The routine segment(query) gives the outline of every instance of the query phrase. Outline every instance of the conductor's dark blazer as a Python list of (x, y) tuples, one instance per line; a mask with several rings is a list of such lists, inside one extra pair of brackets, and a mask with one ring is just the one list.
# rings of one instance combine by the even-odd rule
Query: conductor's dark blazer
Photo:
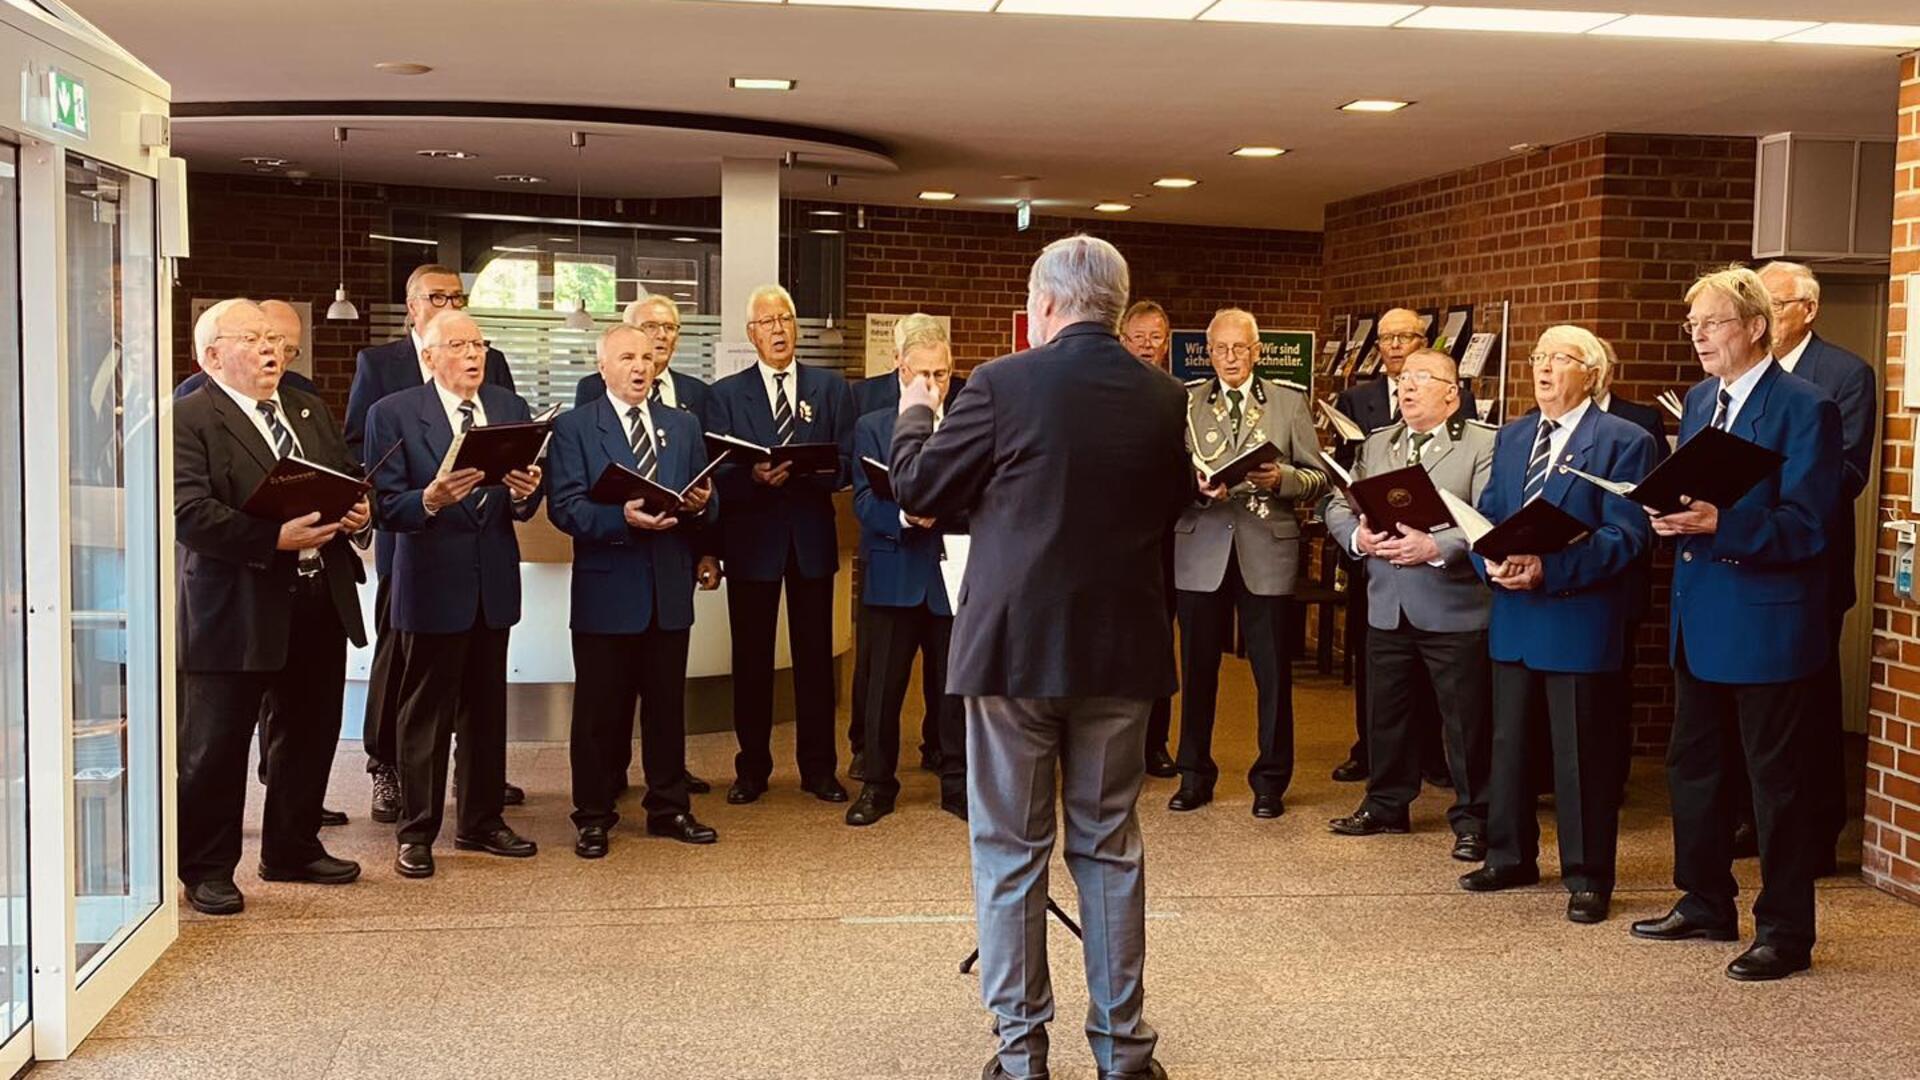
[(948, 692), (967, 696), (1161, 698), (1177, 689), (1163, 562), (1165, 542), (1179, 513), (1195, 496), (1194, 475), (1183, 437), (1187, 396), (1176, 381), (1145, 365), (1119, 344), (1112, 327), (1086, 321), (1063, 328), (1050, 343), (977, 367), (937, 433), (932, 431), (933, 412), (916, 407), (897, 418), (891, 450), (891, 482), (902, 507), (909, 513), (943, 519), (967, 512), (973, 539), (951, 642)]
[[(378, 400), (368, 412), (367, 452), (376, 462), (393, 447), (400, 447), (374, 473), (376, 525), (395, 536), (391, 614), (392, 627), (402, 632), (449, 634), (472, 630), (478, 613), (491, 630), (512, 627), (521, 617), (520, 558), (513, 520), (533, 517), (545, 487), (516, 508), (505, 485), (479, 486), (462, 501), (428, 516), (423, 501), (424, 489), (433, 481), (453, 438), (452, 428), (435, 383), (425, 383)], [(485, 383), (477, 393), (488, 424), (529, 421), (532, 415), (523, 399), (510, 391)]]
[[(277, 462), (277, 457), (255, 425), (219, 385), (205, 385), (178, 401), (174, 411), (175, 471), (174, 494), (179, 566), (179, 625), (181, 667), (188, 671), (276, 671), (286, 665), (298, 553), (276, 550), (282, 522), (253, 517), (239, 510)], [(304, 459), (355, 476), (359, 472), (321, 399), (281, 384), (282, 417), (298, 441)], [(326, 587), (347, 637), (357, 645), (366, 644), (356, 586), (364, 575), (361, 560), (345, 536), (337, 536), (321, 549)]]
[[(298, 372), (290, 370), (284, 370), (278, 387), (282, 394), (289, 390), (296, 390), (315, 397), (319, 397), (319, 391), (312, 381)], [(198, 390), (209, 381), (209, 377), (204, 370), (197, 370), (181, 382), (174, 391), (175, 400), (181, 399)]]
[[(897, 412), (901, 389), (898, 371), (865, 377), (853, 385), (858, 415), (863, 417), (877, 410), (885, 409)], [(951, 378), (943, 400), (943, 407), (950, 407), (958, 393), (964, 388), (966, 381), (964, 376), (955, 373)]]
[[(344, 432), (349, 451), (369, 469), (377, 460), (379, 455), (367, 456), (365, 452), (368, 413), (374, 403), (393, 393), (426, 385), (421, 377), (419, 356), (414, 348), (411, 335), (384, 344), (363, 349), (357, 354), (355, 372), (349, 391)], [(515, 384), (503, 353), (490, 347), (487, 352), (484, 382), (515, 393)], [(376, 573), (383, 578), (390, 572), (394, 548), (393, 538), (383, 529), (375, 536)]]
[[(622, 505), (591, 502), (587, 492), (611, 463), (638, 468), (622, 417), (605, 394), (568, 411), (556, 420), (547, 462), (548, 515), (555, 525), (573, 538), (570, 628), (591, 634), (640, 634), (653, 627), (668, 631), (685, 630), (693, 624), (696, 550), (690, 535), (699, 520), (713, 521), (718, 512), (718, 497), (710, 499), (701, 516), (678, 514), (680, 524), (667, 531), (636, 530), (626, 523)], [(699, 422), (689, 410), (655, 405), (649, 410), (655, 432), (659, 484), (677, 490), (683, 488), (708, 462)]]
[[(690, 412), (704, 431), (710, 428), (711, 387), (699, 378), (676, 371), (669, 367), (668, 374), (671, 378), (678, 408)], [(596, 371), (585, 375), (577, 385), (575, 407), (577, 408), (607, 397), (607, 388), (603, 377)]]
[[(1364, 432), (1369, 433), (1393, 423), (1397, 414), (1392, 412), (1388, 400), (1386, 375), (1382, 374), (1372, 380), (1351, 386), (1340, 392), (1335, 405), (1342, 413), (1355, 421)], [(1478, 420), (1479, 415), (1469, 380), (1460, 380), (1459, 385), (1459, 403), (1453, 415)], [(1346, 443), (1336, 448), (1336, 456), (1343, 455), (1342, 466), (1351, 467), (1351, 462), (1359, 447), (1360, 443)]]
[[(796, 373), (796, 388), (790, 391), (793, 410), (792, 443), (833, 443), (839, 445), (840, 467), (836, 477), (795, 477), (779, 488), (753, 483), (748, 466), (724, 463), (715, 470), (724, 507), (719, 523), (720, 551), (728, 575), (745, 581), (770, 582), (783, 578), (791, 551), (803, 578), (832, 576), (840, 565), (832, 494), (849, 483), (855, 403), (845, 379), (837, 372), (796, 362), (788, 369)], [(770, 447), (779, 441), (767, 390), (757, 363), (712, 384), (711, 430)]]
[(1868, 485), (1878, 421), (1877, 385), (1873, 369), (1862, 358), (1813, 334), (1792, 373), (1822, 389), (1839, 407), (1842, 433), (1843, 499), (1832, 528), (1831, 553), (1833, 616), (1837, 619), (1854, 606), (1857, 596), (1854, 569), (1855, 525), (1852, 504)]

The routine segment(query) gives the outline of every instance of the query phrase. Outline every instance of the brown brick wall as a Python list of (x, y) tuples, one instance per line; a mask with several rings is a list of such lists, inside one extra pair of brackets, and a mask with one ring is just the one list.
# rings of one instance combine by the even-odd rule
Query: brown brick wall
[[(1673, 327), (1684, 317), (1683, 291), (1702, 268), (1750, 257), (1755, 145), (1751, 139), (1601, 134), (1329, 205), (1324, 233), (1326, 334), (1340, 333), (1336, 320), (1397, 305), (1421, 308), (1509, 301), (1511, 342), (1507, 350), (1511, 415), (1532, 407), (1524, 358), (1542, 330), (1563, 321), (1585, 326), (1614, 343), (1622, 361), (1615, 392), (1645, 403), (1665, 389), (1682, 389), (1701, 378), (1690, 348)], [(1665, 592), (1671, 549), (1664, 544), (1656, 552), (1656, 606), (1639, 641), (1634, 716), (1636, 745), (1646, 750), (1663, 746), (1671, 720), (1671, 675), (1666, 663)], [(1481, 380), (1476, 392), (1492, 395), (1492, 380)], [(1323, 394), (1337, 388), (1322, 379)]]
[[(1892, 587), (1892, 533), (1879, 534), (1874, 595), (1874, 628), (1863, 861), (1864, 876), (1884, 890), (1920, 903), (1920, 626), (1915, 625), (1918, 605), (1895, 594)], [(1885, 503), (1910, 520), (1917, 514), (1912, 492), (1914, 420), (1902, 399), (1906, 337), (1920, 303), (1907, 289), (1905, 275), (1920, 272), (1920, 60), (1908, 55), (1901, 65), (1889, 335), (1884, 392), (1882, 488)]]

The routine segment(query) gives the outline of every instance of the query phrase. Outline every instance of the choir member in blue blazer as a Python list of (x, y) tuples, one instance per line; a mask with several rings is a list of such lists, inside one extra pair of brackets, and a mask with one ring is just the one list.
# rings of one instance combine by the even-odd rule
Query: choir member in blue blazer
[[(864, 704), (864, 786), (845, 817), (849, 825), (870, 825), (892, 811), (899, 791), (900, 715), (916, 652), (921, 656), (928, 711), (936, 733), (942, 808), (966, 818), (964, 712), (959, 698), (944, 692), (953, 613), (941, 574), (942, 536), (967, 530), (964, 512), (943, 519), (911, 514), (872, 487), (858, 458), (889, 461), (897, 406), (862, 415), (855, 429), (854, 508), (860, 524), (860, 551), (863, 562), (860, 623), (868, 684), (856, 699)], [(930, 380), (944, 402), (935, 414), (936, 428), (945, 416), (944, 401), (952, 375), (952, 356), (937, 322), (928, 319), (932, 333), (927, 339), (907, 339), (903, 367), (909, 378)]]
[(727, 578), (737, 755), (734, 781), (726, 795), (731, 804), (753, 803), (766, 791), (772, 769), (771, 741), (775, 634), (783, 583), (785, 588), (796, 714), (796, 756), (803, 789), (826, 802), (845, 802), (848, 795), (837, 779), (834, 732), (835, 690), (832, 668), (833, 580), (839, 561), (832, 493), (848, 483), (855, 406), (846, 381), (835, 371), (805, 366), (797, 362), (798, 327), (792, 297), (779, 285), (765, 285), (750, 295), (747, 331), (759, 359), (751, 366), (713, 384), (711, 430), (762, 445), (833, 443), (840, 448), (837, 475), (796, 477), (791, 466), (722, 464), (716, 474), (721, 501), (720, 548)]
[(1811, 270), (1801, 264), (1775, 261), (1761, 269), (1760, 275), (1772, 298), (1773, 356), (1782, 369), (1820, 387), (1839, 407), (1842, 430), (1841, 485), (1844, 498), (1830, 533), (1828, 564), (1830, 568), (1829, 651), (1826, 665), (1819, 676), (1823, 715), (1832, 719), (1819, 745), (1825, 759), (1818, 772), (1827, 846), (1822, 850), (1819, 871), (1824, 874), (1835, 871), (1834, 849), (1849, 819), (1846, 792), (1860, 782), (1845, 766), (1843, 717), (1844, 704), (1838, 643), (1846, 615), (1856, 602), (1854, 504), (1869, 485), (1880, 408), (1874, 370), (1864, 359), (1814, 333), (1813, 324), (1819, 313), (1820, 285)]
[[(1492, 563), (1474, 555), (1475, 566), (1494, 588), (1488, 641), (1492, 665), (1493, 728), (1487, 863), (1459, 880), (1468, 891), (1493, 891), (1537, 883), (1539, 835), (1531, 762), (1538, 740), (1546, 736), (1551, 744), (1562, 882), (1570, 894), (1566, 917), (1582, 924), (1605, 920), (1614, 886), (1619, 784), (1618, 728), (1625, 724), (1624, 699), (1604, 692), (1622, 663), (1623, 629), (1635, 604), (1632, 579), (1624, 573), (1650, 545), (1650, 525), (1640, 507), (1566, 471), (1572, 469), (1610, 480), (1638, 483), (1652, 467), (1653, 439), (1636, 425), (1600, 409), (1591, 397), (1609, 362), (1604, 345), (1584, 328), (1556, 325), (1542, 334), (1530, 359), (1537, 409), (1503, 427), (1496, 439), (1491, 474), (1477, 507), (1496, 526), (1538, 499), (1579, 519), (1588, 535), (1559, 552), (1516, 554)], [(1549, 724), (1544, 731), (1534, 721), (1543, 710)]]
[[(366, 456), (367, 417), (373, 404), (392, 393), (417, 388), (433, 380), (423, 346), (426, 325), (442, 313), (462, 311), (469, 301), (457, 272), (440, 264), (425, 264), (412, 271), (405, 286), (408, 336), (358, 352), (343, 425), (349, 450), (370, 469), (376, 458)], [(395, 542), (394, 534), (382, 528), (375, 533), (375, 565), (377, 577), (374, 611), (375, 640), (363, 716), (363, 743), (372, 780), (371, 818), (384, 824), (398, 821), (399, 809), (394, 737), (399, 707), (399, 674), (397, 670), (397, 636), (391, 632), (391, 572)], [(487, 348), (484, 381), (514, 393), (515, 385), (504, 354)], [(518, 787), (507, 785), (504, 796), (510, 806), (524, 798)]]
[(717, 833), (693, 817), (686, 783), (684, 697), (696, 578), (702, 590), (718, 587), (717, 561), (699, 557), (689, 535), (697, 522), (714, 518), (717, 508), (710, 480), (689, 493), (681, 511), (650, 514), (641, 500), (599, 504), (588, 495), (603, 472), (616, 463), (678, 492), (708, 464), (700, 424), (691, 413), (652, 400), (656, 369), (647, 333), (623, 323), (608, 329), (598, 342), (598, 367), (607, 392), (558, 418), (549, 450), (549, 517), (573, 539), (571, 630), (576, 682), (570, 739), (576, 854), (591, 859), (605, 856), (630, 756), (636, 703), (641, 706), (642, 763), (648, 788), (643, 799), (647, 832), (695, 844), (712, 843)]
[(457, 848), (513, 857), (531, 857), (537, 848), (504, 824), (506, 675), (509, 632), (521, 615), (519, 550), (513, 521), (530, 519), (540, 504), (541, 478), (538, 465), (507, 474), (503, 485), (480, 486), (480, 469), (438, 472), (457, 430), (531, 419), (527, 404), (516, 394), (483, 382), (486, 343), (472, 318), (452, 311), (429, 322), (422, 348), (434, 370), (433, 382), (381, 398), (368, 412), (367, 454), (381, 464), (374, 474), (377, 523), (396, 535), (392, 575), (392, 626), (399, 636), (400, 698), (396, 737), (400, 792), (397, 869), (404, 877), (428, 877), (435, 871), (431, 848), (441, 826), (450, 740), (459, 733)]
[(1676, 682), (1676, 716), (1667, 759), (1675, 844), (1675, 883), (1684, 896), (1667, 915), (1634, 923), (1635, 936), (1660, 940), (1738, 938), (1727, 747), (1738, 745), (1752, 782), (1763, 885), (1754, 905), (1756, 941), (1727, 967), (1729, 977), (1749, 981), (1777, 979), (1808, 967), (1815, 937), (1814, 884), (1822, 828), (1817, 803), (1818, 783), (1808, 767), (1826, 730), (1816, 679), (1827, 657), (1830, 573), (1826, 557), (1834, 517), (1842, 505), (1839, 407), (1817, 387), (1783, 372), (1768, 353), (1772, 316), (1766, 287), (1752, 270), (1735, 267), (1705, 275), (1690, 288), (1685, 329), (1709, 377), (1687, 393), (1680, 430), (1681, 446), (1708, 425), (1776, 451), (1786, 459), (1780, 468), (1728, 507), (1695, 500), (1683, 510), (1653, 518), (1655, 533), (1678, 538), (1671, 602), (1670, 647)]
[[(710, 412), (711, 388), (697, 377), (670, 368), (681, 333), (681, 324), (677, 303), (669, 297), (648, 295), (628, 305), (623, 316), (623, 322), (640, 330), (645, 339), (654, 368), (654, 380), (649, 401), (689, 411), (705, 431), (711, 427)], [(597, 370), (583, 377), (577, 385), (575, 406), (580, 407), (607, 396), (607, 383)]]

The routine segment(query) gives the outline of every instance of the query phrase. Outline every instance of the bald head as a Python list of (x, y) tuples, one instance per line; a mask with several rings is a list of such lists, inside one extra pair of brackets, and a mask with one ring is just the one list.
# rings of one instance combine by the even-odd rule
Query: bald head
[(1382, 314), (1378, 323), (1376, 340), (1386, 374), (1397, 379), (1406, 360), (1411, 354), (1427, 344), (1423, 318), (1417, 312), (1403, 308), (1393, 308)]

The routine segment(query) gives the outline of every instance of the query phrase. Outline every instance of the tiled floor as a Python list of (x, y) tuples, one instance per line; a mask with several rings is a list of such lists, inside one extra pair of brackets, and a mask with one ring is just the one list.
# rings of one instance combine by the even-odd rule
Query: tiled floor
[[(623, 822), (610, 858), (590, 864), (572, 856), (564, 746), (516, 745), (509, 770), (530, 801), (509, 819), (544, 846), (530, 863), (439, 850), (440, 876), (420, 883), (394, 875), (390, 831), (368, 821), (361, 756), (342, 750), (329, 802), (355, 819), (327, 836), (335, 852), (365, 862), (363, 882), (341, 889), (262, 884), (245, 868), (246, 914), (216, 921), (188, 914), (180, 941), (69, 1062), (38, 1065), (35, 1076), (303, 1080), (512, 1077), (595, 1078), (973, 1078), (993, 1046), (974, 980), (956, 970), (972, 943), (965, 827), (936, 809), (933, 778), (914, 771), (897, 814), (866, 830), (843, 826), (842, 810), (799, 794), (789, 763), (761, 804), (732, 809), (715, 792), (696, 811), (722, 832), (718, 846), (697, 849), (647, 837)], [(1228, 664), (1219, 751), (1227, 777), (1216, 804), (1184, 816), (1163, 809), (1175, 781), (1151, 781), (1142, 801), (1150, 877), (1148, 1017), (1162, 1035), (1160, 1055), (1176, 1080), (1450, 1077), (1914, 1077), (1920, 1051), (1914, 972), (1920, 969), (1920, 913), (1848, 876), (1822, 883), (1815, 971), (1774, 985), (1735, 985), (1721, 971), (1740, 945), (1633, 941), (1625, 925), (1670, 904), (1668, 827), (1657, 761), (1638, 761), (1613, 919), (1594, 928), (1569, 925), (1550, 859), (1542, 887), (1488, 897), (1458, 891), (1438, 793), (1418, 803), (1413, 835), (1350, 840), (1328, 834), (1325, 819), (1353, 808), (1359, 789), (1327, 779), (1351, 733), (1348, 695), (1330, 681), (1304, 677), (1297, 688), (1299, 771), (1283, 819), (1255, 822), (1237, 774), (1250, 760), (1246, 666)], [(1086, 1004), (1076, 944), (1059, 928), (1051, 936), (1059, 1018), (1054, 1027), (1055, 1076), (1086, 1080), (1094, 1075), (1078, 1026)], [(695, 737), (692, 766), (722, 787), (730, 775), (731, 736)], [(1071, 912), (1072, 884), (1058, 863), (1053, 887)], [(781, 756), (791, 760), (791, 727), (780, 728)]]

